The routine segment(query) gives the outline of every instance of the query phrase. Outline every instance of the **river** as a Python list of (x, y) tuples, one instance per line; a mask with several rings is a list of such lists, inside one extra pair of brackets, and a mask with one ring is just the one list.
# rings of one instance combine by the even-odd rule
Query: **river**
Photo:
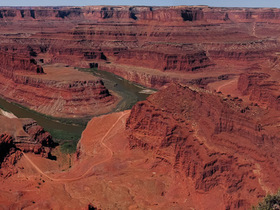
[[(17, 104), (8, 102), (0, 97), (0, 108), (12, 113), (19, 118), (31, 118), (37, 121), (37, 123), (43, 127), (46, 131), (50, 132), (54, 139), (56, 141), (60, 143), (65, 152), (75, 152), (76, 145), (81, 136), (82, 131), (85, 129), (85, 121), (88, 121), (90, 119), (83, 119), (73, 121), (75, 122), (82, 122), (73, 124), (70, 119), (57, 119), (47, 116), (41, 114), (23, 107)], [(123, 98), (112, 112), (116, 112), (125, 110), (129, 109), (138, 101), (145, 100), (149, 94), (144, 93), (145, 88), (128, 81), (120, 77), (108, 72), (102, 71), (95, 69), (80, 69), (81, 71), (85, 71), (99, 77), (103, 80), (105, 85), (108, 89), (113, 91)]]

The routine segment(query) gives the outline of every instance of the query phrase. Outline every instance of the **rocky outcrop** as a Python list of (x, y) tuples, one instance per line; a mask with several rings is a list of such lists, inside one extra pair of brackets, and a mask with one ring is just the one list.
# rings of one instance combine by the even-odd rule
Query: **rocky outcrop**
[[(273, 66), (279, 47), (278, 38), (279, 30), (276, 26), (279, 22), (279, 9), (227, 8), (213, 8), (205, 6), (190, 7), (186, 6), (174, 7), (95, 6), (86, 7), (48, 7), (26, 8), (1, 8), (0, 23), (4, 31), (1, 37), (0, 50), (14, 54), (28, 54), (28, 62), (34, 59), (39, 63), (64, 63), (72, 66), (83, 67), (97, 67), (102, 70), (110, 69), (114, 73), (121, 75), (127, 75), (127, 69), (134, 70), (134, 68), (146, 68), (137, 72), (137, 77), (144, 78), (148, 75), (148, 79), (139, 79), (138, 83), (155, 87), (152, 83), (156, 77), (158, 87), (164, 86), (168, 80), (175, 81), (192, 73), (203, 72), (211, 73), (213, 68), (223, 70), (222, 74), (235, 73), (237, 67), (243, 71), (256, 65), (263, 63)], [(123, 65), (114, 72), (112, 68), (108, 68), (103, 64)], [(193, 79), (201, 79), (200, 75)]]
[(37, 122), (31, 119), (24, 119), (23, 122), (23, 131), (28, 135), (15, 135), (14, 140), (14, 144), (15, 144), (17, 148), (24, 152), (31, 152), (36, 154), (40, 154), (43, 156), (48, 157), (50, 154), (50, 150), (54, 145), (54, 143), (50, 134), (50, 133), (45, 131), (42, 127), (37, 124)]
[(113, 107), (117, 99), (109, 93), (108, 89), (105, 88), (101, 79), (78, 81), (70, 81), (66, 82), (62, 81), (46, 80), (38, 78), (35, 78), (31, 76), (18, 75), (9, 80), (4, 77), (0, 76), (0, 87), (2, 87), (2, 91), (0, 91), (1, 96), (11, 101), (21, 104), (38, 112), (57, 117), (72, 118), (80, 118), (102, 113), (110, 111), (110, 106)]
[(1, 120), (6, 122), (0, 123), (0, 132), (3, 133), (3, 143), (7, 143), (11, 146), (12, 145), (18, 149), (24, 152), (32, 152), (36, 154), (40, 154), (45, 157), (48, 157), (50, 154), (50, 150), (54, 145), (54, 143), (50, 134), (50, 133), (46, 132), (42, 127), (38, 125), (36, 121), (26, 118), (8, 118), (0, 115)]
[(0, 159), (0, 176), (3, 177), (8, 177), (17, 172), (17, 171), (14, 167), (14, 166), (20, 158), (22, 154), (21, 153), (20, 151), (16, 149), (15, 145), (13, 143), (13, 137), (8, 134), (1, 134), (0, 139), (0, 150), (1, 154)]
[(5, 51), (0, 51), (0, 71), (2, 75), (9, 77), (13, 77), (13, 73), (16, 71), (25, 71), (35, 73), (44, 73), (43, 68), (39, 65), (37, 65), (37, 63), (35, 59), (29, 56), (23, 55), (16, 53), (12, 53)]
[(280, 21), (280, 13), (279, 9), (272, 8), (260, 9), (235, 8), (230, 10), (225, 8), (213, 8), (205, 6), (195, 7), (185, 6), (169, 7), (165, 7), (125, 6), (88, 6), (86, 7), (38, 7), (34, 8), (30, 7), (6, 8), (1, 8), (0, 13), (0, 20), (43, 20), (47, 19), (54, 20), (70, 20), (79, 19), (104, 21), (114, 19), (118, 19), (122, 21), (165, 21), (169, 22), (176, 21), (200, 21), (204, 20), (221, 21), (230, 21), (243, 22), (255, 20), (271, 20)]
[[(271, 132), (272, 127), (265, 128), (261, 123), (265, 118), (259, 108), (246, 106), (239, 99), (226, 98), (202, 89), (185, 87), (178, 85), (172, 85), (164, 90), (149, 97), (147, 101), (138, 102), (133, 108), (127, 122), (127, 129), (130, 134), (130, 148), (150, 151), (155, 158), (153, 167), (170, 167), (176, 173), (181, 173), (186, 184), (185, 191), (194, 193), (190, 195), (194, 198), (198, 192), (213, 194), (222, 190), (224, 196), (217, 198), (216, 206), (222, 202), (225, 209), (248, 208), (260, 198), (265, 195), (267, 189), (275, 192), (280, 184), (278, 176), (279, 170), (279, 159), (275, 158), (280, 148), (274, 146), (280, 137), (278, 132)], [(200, 202), (205, 203), (216, 203), (200, 194)], [(194, 183), (194, 191), (192, 191), (191, 185), (188, 180)], [(275, 119), (270, 119), (272, 124)]]
[(42, 127), (37, 124), (37, 122), (31, 119), (27, 119), (9, 118), (4, 116), (0, 116), (1, 121), (0, 126), (0, 133), (1, 131), (0, 140), (0, 172), (1, 176), (8, 177), (17, 172), (17, 168), (14, 166), (21, 157), (23, 153), (21, 152), (38, 154), (44, 157), (48, 158), (52, 157), (51, 152), (52, 149), (55, 145), (50, 134), (51, 133), (46, 132)]
[(178, 71), (183, 72), (196, 71), (204, 68), (213, 64), (210, 61), (205, 52), (191, 52), (187, 54), (186, 53), (181, 55), (178, 52), (173, 54), (168, 54), (157, 52), (152, 52), (148, 50), (143, 49), (140, 51), (122, 51), (119, 53), (117, 55), (116, 61), (119, 63), (129, 64), (129, 65), (146, 67), (163, 71)]
[(240, 75), (238, 82), (238, 88), (241, 92), (244, 95), (248, 95), (250, 100), (253, 102), (265, 107), (280, 110), (279, 91), (279, 84), (277, 81), (273, 81), (270, 75), (265, 73), (259, 73), (255, 72), (257, 73), (244, 73)]
[(25, 106), (39, 112), (52, 116), (70, 118), (68, 117), (78, 118), (85, 117), (110, 111), (110, 108), (101, 109), (102, 106), (109, 107), (109, 106), (113, 107), (117, 97), (112, 96), (105, 87), (103, 81), (97, 78), (91, 77), (87, 79), (82, 78), (82, 81), (78, 80), (72, 80), (64, 81), (64, 78), (58, 79), (55, 77), (49, 77), (43, 70), (42, 66), (38, 65), (36, 61), (33, 57), (24, 54), (12, 53), (4, 51), (0, 51), (0, 84), (1, 88), (0, 95), (7, 99)]

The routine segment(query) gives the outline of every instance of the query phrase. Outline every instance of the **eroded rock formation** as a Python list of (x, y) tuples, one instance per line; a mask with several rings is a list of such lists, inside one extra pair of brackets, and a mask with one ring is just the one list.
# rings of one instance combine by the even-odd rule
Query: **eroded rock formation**
[(24, 71), (36, 73), (44, 73), (43, 68), (39, 65), (37, 65), (37, 63), (35, 59), (31, 57), (25, 56), (27, 55), (23, 55), (16, 53), (12, 53), (4, 51), (1, 51), (0, 54), (0, 62), (1, 62), (0, 66), (0, 70), (3, 75), (8, 77), (12, 77), (14, 72), (17, 71)]
[[(89, 123), (79, 143), (74, 163), (68, 171), (61, 172), (51, 163), (30, 156), (36, 166), (41, 170), (39, 174), (28, 181), (28, 191), (36, 186), (41, 189), (34, 198), (32, 193), (23, 192), (20, 200), (15, 206), (21, 207), (32, 198), (34, 202), (29, 205), (33, 207), (41, 207), (47, 205), (51, 207), (70, 205), (76, 208), (84, 208), (90, 203), (100, 209), (117, 207), (122, 209), (137, 208), (150, 208), (157, 207), (161, 209), (172, 207), (180, 209), (196, 208), (201, 209), (247, 209), (254, 205), (268, 193), (277, 191), (280, 184), (279, 173), (279, 132), (278, 128), (280, 112), (273, 109), (265, 109), (243, 101), (239, 98), (229, 96), (192, 86), (174, 84), (149, 97), (146, 101), (138, 102), (132, 110), (93, 118)], [(28, 166), (38, 173), (38, 169), (25, 160), (19, 163), (28, 169), (17, 168), (23, 174), (29, 174)], [(3, 186), (7, 190), (7, 184), (15, 182), (15, 176), (11, 176)], [(15, 189), (21, 189), (26, 185), (22, 183)], [(51, 166), (51, 170), (47, 167), (42, 163)], [(7, 193), (13, 199), (13, 194)], [(53, 194), (59, 195), (54, 199)], [(42, 184), (37, 185), (38, 181)], [(28, 132), (32, 130), (27, 128)]]
[(278, 110), (280, 109), (279, 92), (279, 82), (277, 81), (273, 81), (273, 78), (268, 74), (264, 73), (260, 73), (254, 72), (256, 73), (245, 73), (240, 75), (238, 83), (238, 87), (240, 91), (241, 91), (243, 95), (249, 95), (249, 97), (251, 101), (268, 108), (272, 108)]
[(30, 153), (39, 154), (43, 157), (47, 158), (51, 157), (51, 150), (55, 145), (50, 134), (51, 133), (46, 132), (42, 127), (38, 125), (36, 121), (26, 118), (27, 119), (9, 118), (1, 115), (0, 117), (1, 121), (0, 126), (0, 130), (1, 134), (0, 139), (0, 154), (1, 152), (0, 161), (1, 175), (5, 177), (10, 176), (18, 171), (15, 165), (22, 156), (22, 152), (26, 153)]
[[(71, 69), (67, 71), (65, 69), (62, 76), (58, 67), (56, 75), (50, 75), (49, 71), (44, 71), (41, 65), (38, 65), (35, 59), (29, 55), (0, 51), (0, 74), (0, 88), (1, 86), (0, 95), (3, 97), (37, 111), (38, 112), (57, 117), (74, 118), (85, 117), (108, 112), (113, 108), (116, 101), (116, 97), (111, 95), (104, 85), (103, 81), (90, 75), (88, 76), (81, 72), (80, 74), (85, 76), (79, 77), (77, 70)], [(66, 78), (70, 73), (77, 74), (73, 78)]]
[[(135, 105), (131, 112), (117, 113), (92, 119), (84, 133), (78, 147), (77, 158), (72, 168), (62, 173), (54, 163), (39, 159), (37, 169), (25, 159), (18, 164), (27, 168), (17, 168), (26, 176), (36, 173), (27, 183), (21, 183), (14, 187), (22, 193), (18, 195), (9, 192), (10, 184), (18, 181), (14, 175), (5, 182), (0, 200), (4, 207), (11, 206), (21, 208), (27, 205), (36, 208), (82, 208), (92, 206), (103, 209), (147, 209), (164, 209), (168, 207), (176, 209), (248, 209), (268, 193), (274, 192), (280, 187), (279, 170), (279, 92), (279, 40), (280, 9), (271, 9), (188, 7), (97, 7), (4, 8), (0, 10), (0, 24), (3, 31), (0, 35), (1, 60), (0, 94), (38, 111), (51, 115), (76, 117), (95, 113), (106, 106), (110, 111), (116, 100), (104, 86), (102, 81), (82, 74), (68, 66), (89, 67), (109, 71), (148, 87), (167, 88)], [(1, 138), (4, 164), (11, 153), (11, 164), (18, 161), (17, 149), (45, 154), (49, 140), (48, 135), (29, 121), (24, 128), (24, 135), (3, 134)], [(8, 195), (13, 199), (6, 201), (3, 195)], [(199, 85), (203, 89), (185, 84)], [(33, 144), (25, 143), (27, 137)], [(179, 84), (166, 86), (174, 81)], [(33, 195), (34, 188), (40, 189)]]
[(224, 209), (248, 208), (261, 197), (265, 196), (267, 188), (276, 191), (280, 183), (278, 176), (279, 170), (279, 159), (276, 155), (279, 151), (279, 133), (274, 126), (275, 117), (269, 121), (267, 126), (262, 124), (267, 120), (261, 108), (250, 106), (244, 106), (241, 101), (220, 96), (204, 90), (173, 85), (163, 91), (153, 95), (146, 100), (135, 105), (127, 122), (127, 128), (130, 132), (130, 149), (140, 148), (149, 151), (155, 155), (154, 167), (169, 167), (177, 173), (181, 174), (186, 183), (186, 191), (192, 191), (190, 183), (192, 182), (196, 192), (200, 192), (215, 194), (222, 190), (224, 194), (218, 198), (216, 203), (201, 196), (200, 200), (203, 204), (202, 208), (218, 205), (223, 202)]
[[(110, 71), (133, 81), (147, 86), (159, 88), (173, 81), (186, 81), (191, 73), (203, 72), (210, 74), (217, 69), (223, 74), (228, 73), (235, 73), (240, 70), (245, 71), (258, 65), (261, 69), (264, 65), (272, 67), (278, 65), (277, 54), (279, 47), (278, 38), (279, 30), (275, 26), (280, 23), (279, 9), (265, 9), (237, 8), (233, 9), (202, 7), (135, 7), (117, 6), (113, 7), (97, 6), (84, 7), (6, 8), (1, 10), (0, 23), (3, 30), (0, 47), (3, 50), (15, 53), (29, 53), (35, 60), (46, 63), (63, 63), (74, 66), (85, 67), (97, 67), (102, 70)], [(195, 74), (191, 77), (202, 77)]]

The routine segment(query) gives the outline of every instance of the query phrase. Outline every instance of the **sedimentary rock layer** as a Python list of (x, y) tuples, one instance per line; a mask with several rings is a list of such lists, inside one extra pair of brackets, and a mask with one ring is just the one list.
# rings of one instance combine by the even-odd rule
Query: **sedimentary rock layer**
[[(117, 6), (113, 7), (99, 6), (91, 6), (87, 7), (6, 8), (1, 10), (0, 21), (2, 30), (0, 49), (17, 53), (28, 52), (35, 60), (47, 63), (64, 63), (75, 66), (88, 67), (98, 67), (104, 70), (113, 72), (130, 79), (128, 71), (132, 71), (136, 78), (135, 82), (157, 88), (168, 82), (188, 78), (189, 74), (193, 72), (204, 72), (209, 73), (217, 69), (225, 73), (235, 73), (236, 69), (245, 71), (251, 68), (263, 68), (264, 64), (272, 67), (278, 64), (277, 55), (279, 30), (277, 26), (280, 22), (279, 9), (221, 8), (199, 7), (133, 7)], [(169, 81), (164, 78), (168, 77)]]
[(39, 65), (37, 65), (37, 63), (35, 59), (31, 57), (24, 55), (19, 54), (17, 53), (13, 53), (2, 51), (0, 53), (0, 71), (3, 75), (8, 77), (12, 77), (14, 72), (18, 70), (36, 73), (44, 73), (43, 70), (43, 68)]
[(22, 152), (27, 153), (32, 153), (39, 154), (43, 157), (51, 157), (51, 150), (54, 146), (54, 143), (50, 134), (51, 133), (46, 132), (42, 127), (38, 125), (36, 121), (29, 119), (9, 118), (2, 115), (0, 117), (1, 122), (0, 125), (0, 153), (1, 151), (0, 160), (0, 173), (2, 177), (10, 176), (15, 173), (17, 173), (17, 168), (16, 170), (15, 165), (22, 156)]
[[(84, 208), (92, 205), (102, 209), (148, 209), (164, 209), (168, 208), (181, 209), (248, 209), (267, 194), (275, 192), (280, 187), (279, 170), (279, 89), (279, 39), (280, 9), (271, 9), (188, 7), (111, 7), (100, 6), (90, 7), (4, 8), (0, 10), (0, 47), (3, 54), (2, 59), (15, 59), (16, 65), (11, 61), (1, 64), (3, 68), (0, 84), (6, 97), (12, 99), (17, 98), (19, 102), (36, 110), (47, 114), (62, 113), (56, 116), (83, 116), (90, 113), (93, 107), (86, 104), (96, 104), (97, 108), (112, 104), (115, 100), (108, 92), (99, 79), (68, 79), (64, 83), (58, 78), (70, 78), (69, 66), (91, 67), (112, 72), (132, 81), (152, 87), (161, 88), (175, 81), (182, 84), (172, 85), (164, 90), (135, 105), (131, 112), (118, 113), (93, 119), (89, 124), (78, 146), (77, 157), (73, 167), (63, 174), (58, 170), (59, 166), (53, 167), (51, 175), (46, 165), (51, 166), (53, 162), (42, 164), (41, 159), (37, 159), (39, 167), (35, 168), (28, 159), (23, 159), (17, 167), (25, 176), (33, 175), (27, 183), (22, 183), (14, 188), (23, 193), (19, 195), (8, 192), (12, 183), (17, 183), (17, 177), (13, 176), (3, 184), (4, 192), (16, 201), (15, 206), (21, 208), (26, 205), (36, 208)], [(209, 90), (207, 84), (219, 81), (217, 93)], [(3, 136), (3, 144), (10, 149), (11, 141), (10, 136)], [(238, 95), (233, 97), (223, 95), (224, 87)], [(188, 83), (197, 84), (205, 89), (184, 86)], [(46, 182), (43, 186), (36, 185), (43, 175)], [(12, 202), (3, 200), (4, 194), (0, 196), (0, 201), (7, 202), (6, 206), (11, 206)], [(38, 64), (43, 67), (46, 74), (37, 71)], [(38, 189), (35, 199), (33, 194), (34, 187)], [(22, 69), (18, 69), (18, 63), (23, 62)], [(237, 79), (236, 89), (232, 88)], [(18, 60), (12, 55), (26, 55), (18, 56)], [(58, 76), (50, 79), (48, 75)]]
[[(269, 191), (276, 191), (280, 183), (278, 176), (279, 172), (279, 159), (277, 155), (279, 151), (279, 133), (275, 127), (279, 112), (271, 119), (267, 119), (269, 113), (255, 106), (245, 106), (241, 100), (224, 97), (204, 90), (174, 85), (150, 97), (146, 101), (140, 102), (134, 106), (127, 122), (127, 128), (130, 133), (130, 149), (140, 148), (149, 151), (155, 156), (154, 167), (169, 167), (177, 173), (182, 175), (182, 179), (186, 182), (185, 190), (194, 193), (190, 196), (194, 199), (198, 192), (207, 193), (199, 197), (200, 203), (196, 208), (213, 208), (222, 204), (222, 209), (248, 208)], [(208, 199), (206, 194), (216, 195), (217, 201)]]
[[(247, 209), (254, 205), (269, 192), (275, 192), (280, 184), (279, 173), (279, 120), (280, 113), (272, 109), (268, 110), (247, 103), (238, 98), (227, 96), (204, 89), (173, 84), (167, 88), (149, 97), (146, 101), (138, 102), (131, 111), (121, 112), (94, 118), (90, 121), (78, 145), (75, 161), (69, 170), (61, 172), (54, 163), (31, 156), (23, 159), (15, 166), (24, 177), (32, 169), (32, 175), (28, 181), (20, 183), (13, 188), (22, 192), (22, 196), (14, 206), (20, 207), (28, 204), (31, 208), (48, 206), (52, 208), (61, 207), (84, 208), (90, 205), (103, 209), (111, 209), (115, 207), (122, 209), (137, 208), (147, 208), (164, 209), (168, 208), (187, 209), (191, 208), (204, 209)], [(15, 195), (7, 190), (18, 180), (15, 175), (3, 181), (3, 191), (11, 200), (15, 199)], [(4, 201), (3, 207), (12, 205), (10, 201)], [(34, 188), (41, 189), (34, 192)]]
[(16, 53), (11, 53), (8, 51), (0, 51), (0, 58), (1, 62), (0, 67), (0, 95), (9, 100), (20, 104), (39, 112), (56, 117), (75, 118), (85, 117), (108, 112), (113, 108), (116, 101), (116, 97), (111, 95), (104, 85), (103, 81), (90, 75), (76, 71), (78, 70), (70, 69), (67, 71), (66, 67), (57, 68), (56, 75), (52, 75), (48, 70), (44, 71), (42, 66), (38, 65), (35, 59), (29, 55)]
[(255, 103), (263, 106), (267, 108), (272, 108), (278, 110), (280, 110), (279, 91), (279, 83), (278, 81), (274, 81), (272, 77), (268, 74), (266, 73), (255, 72), (253, 73), (244, 73), (240, 75), (238, 82), (238, 88), (241, 92), (244, 95), (248, 95), (250, 100)]

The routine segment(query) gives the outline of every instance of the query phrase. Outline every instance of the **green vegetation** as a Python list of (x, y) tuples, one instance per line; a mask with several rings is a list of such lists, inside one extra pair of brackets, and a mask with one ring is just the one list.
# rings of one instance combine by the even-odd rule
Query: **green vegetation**
[(50, 133), (51, 133), (52, 136), (56, 141), (65, 140), (78, 141), (80, 139), (81, 135), (80, 133), (72, 132), (68, 132), (63, 130), (55, 129), (50, 129), (46, 130)]
[(258, 206), (251, 208), (254, 210), (280, 210), (280, 189), (275, 195), (271, 195), (269, 194), (265, 197), (263, 201), (258, 204)]
[[(78, 119), (58, 118), (43, 114), (30, 109), (17, 103), (9, 102), (4, 99), (0, 98), (0, 107), (4, 110), (10, 112), (14, 114), (20, 118), (31, 118), (37, 121), (38, 124), (43, 127), (46, 131), (50, 132), (55, 142), (59, 143), (62, 153), (74, 153), (76, 150), (76, 146), (87, 123), (92, 117)], [(146, 99), (149, 94), (144, 93), (140, 92), (147, 89), (146, 88), (124, 79), (109, 72), (101, 71), (96, 68), (84, 69), (78, 68), (79, 71), (83, 71), (91, 73), (96, 76), (102, 78), (107, 88), (122, 98), (118, 104), (115, 109), (108, 113), (130, 109), (137, 101), (141, 101)]]
[[(62, 152), (67, 153), (71, 153), (75, 152), (77, 142), (80, 138), (82, 132), (85, 128), (86, 122), (91, 119), (77, 119), (79, 120), (74, 119), (56, 118), (49, 116), (36, 112), (16, 103), (12, 103), (8, 102), (1, 98), (0, 99), (0, 107), (4, 110), (12, 113), (21, 118), (31, 118), (37, 121), (37, 123), (43, 127), (46, 131), (50, 132), (55, 142), (59, 143), (61, 147)], [(74, 142), (70, 144), (69, 141)]]
[(68, 154), (72, 154), (76, 152), (77, 142), (79, 141), (63, 141), (65, 142), (61, 143), (61, 145), (60, 149), (62, 153)]
[(76, 146), (81, 136), (81, 134), (76, 132), (68, 132), (63, 130), (55, 129), (51, 129), (47, 131), (50, 132), (55, 142), (59, 143), (61, 152), (67, 154), (72, 154), (76, 152)]

